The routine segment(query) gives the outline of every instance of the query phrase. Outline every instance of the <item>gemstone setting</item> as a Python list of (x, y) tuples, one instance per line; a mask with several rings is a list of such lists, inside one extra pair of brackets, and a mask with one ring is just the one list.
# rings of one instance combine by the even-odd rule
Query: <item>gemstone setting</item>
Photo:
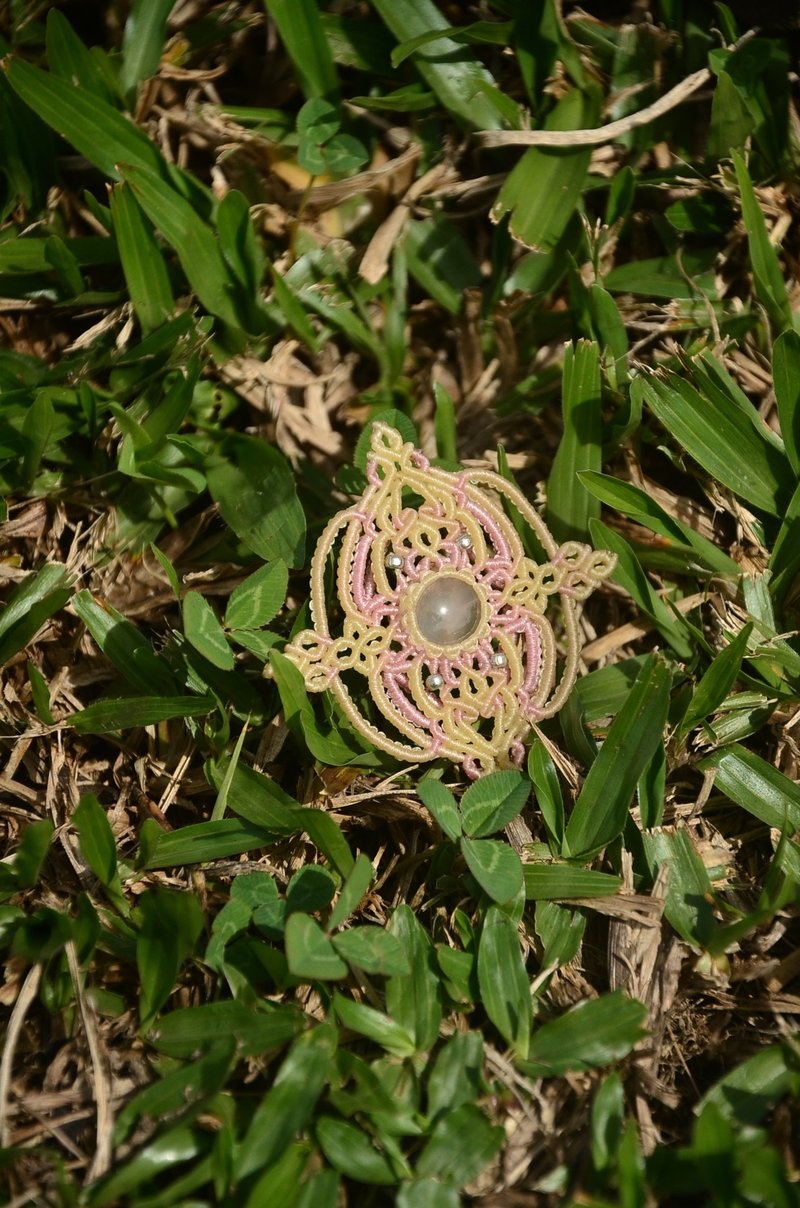
[(433, 646), (444, 647), (453, 646), (463, 642), (474, 634), (481, 623), (483, 612), (481, 599), (475, 587), (465, 579), (456, 574), (437, 574), (424, 584), (414, 600), (414, 617), (417, 629), (423, 640)]

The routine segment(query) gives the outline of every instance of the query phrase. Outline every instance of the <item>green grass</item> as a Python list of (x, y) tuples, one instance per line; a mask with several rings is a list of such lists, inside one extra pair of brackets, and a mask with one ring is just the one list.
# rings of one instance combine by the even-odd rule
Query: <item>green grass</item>
[[(0, 583), (0, 834), (0, 913), (6, 1030), (0, 1065), (0, 1199), (5, 1205), (270, 1208), (679, 1205), (790, 1208), (798, 1194), (798, 912), (800, 804), (796, 723), (800, 684), (800, 325), (797, 306), (796, 34), (736, 25), (746, 5), (663, 0), (636, 26), (547, 0), (445, 5), (429, 0), (376, 0), (370, 5), (290, 0), (179, 7), (143, 0), (85, 14), (14, 0), (0, 35)], [(368, 748), (326, 697), (309, 698), (282, 646), (308, 623), (308, 562), (323, 525), (363, 488), (368, 423), (381, 416), (443, 461), (487, 465), (515, 478), (561, 539), (590, 539), (618, 554), (615, 576), (585, 606), (583, 672), (563, 712), (530, 740), (527, 767), (467, 783), (449, 763), (407, 768)], [(480, 132), (578, 131), (630, 116), (705, 66), (711, 77), (678, 106), (600, 147), (491, 146)]]

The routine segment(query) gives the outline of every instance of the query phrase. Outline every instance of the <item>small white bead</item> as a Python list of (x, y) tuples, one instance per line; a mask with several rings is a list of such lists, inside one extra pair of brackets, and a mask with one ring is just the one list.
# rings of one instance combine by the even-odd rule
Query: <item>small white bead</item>
[(457, 539), (457, 543), (462, 549), (467, 550), (471, 549), (473, 543), (471, 537), (466, 533), (462, 533)]
[(443, 678), (439, 673), (434, 673), (427, 677), (425, 682), (427, 688), (431, 691), (437, 691), (443, 686), (444, 682)]
[(395, 553), (389, 553), (385, 559), (385, 566), (389, 569), (397, 570), (403, 566), (403, 558), (399, 555)]
[(493, 653), (491, 660), (492, 666), (496, 668), (504, 668), (507, 664), (507, 656), (501, 652)]

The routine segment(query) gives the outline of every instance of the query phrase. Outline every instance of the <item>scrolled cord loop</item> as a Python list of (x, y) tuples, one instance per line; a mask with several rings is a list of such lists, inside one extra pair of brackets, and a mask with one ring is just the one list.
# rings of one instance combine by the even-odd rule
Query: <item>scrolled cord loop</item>
[[(333, 516), (320, 538), (311, 563), (311, 628), (289, 642), (284, 653), (302, 672), (308, 691), (331, 691), (351, 725), (375, 746), (400, 760), (425, 761), (443, 757), (459, 764), (472, 780), (500, 767), (520, 766), (524, 758), (524, 740), (533, 725), (559, 711), (575, 683), (580, 655), (577, 606), (614, 570), (615, 555), (572, 540), (559, 546), (520, 490), (490, 471), (449, 472), (432, 466), (422, 453), (390, 426), (377, 422), (372, 428), (366, 490), (356, 504)], [(539, 565), (526, 556), (519, 536), (502, 507), (503, 498), (513, 505), (537, 537), (548, 559)], [(337, 597), (343, 617), (340, 633), (332, 633), (324, 589), (324, 568), (335, 549)], [(363, 676), (371, 700), (397, 738), (375, 725), (361, 709), (342, 675)], [(557, 682), (557, 642), (548, 615), (555, 605), (561, 616), (566, 656)], [(403, 505), (403, 491), (422, 497), (416, 510)]]

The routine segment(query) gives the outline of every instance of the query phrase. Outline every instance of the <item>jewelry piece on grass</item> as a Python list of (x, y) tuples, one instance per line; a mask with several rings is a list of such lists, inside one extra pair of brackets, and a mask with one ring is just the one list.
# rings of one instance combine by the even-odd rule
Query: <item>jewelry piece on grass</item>
[[(315, 628), (299, 634), (284, 652), (302, 671), (308, 691), (331, 690), (351, 724), (377, 747), (402, 760), (422, 761), (442, 757), (461, 763), (471, 779), (502, 766), (521, 765), (524, 755), (523, 739), (533, 724), (554, 714), (564, 704), (576, 678), (580, 649), (576, 606), (614, 569), (615, 555), (575, 541), (557, 545), (541, 518), (517, 488), (488, 470), (449, 472), (436, 468), (395, 430), (378, 422), (373, 426), (367, 468), (368, 485), (359, 502), (334, 516), (320, 538), (311, 564), (311, 616)], [(525, 555), (519, 534), (501, 506), (504, 499), (514, 507), (536, 536), (548, 559), (540, 564)], [(352, 695), (359, 690), (357, 675), (366, 677), (373, 703), (394, 733), (386, 733), (361, 712)], [(546, 613), (553, 606), (560, 610), (566, 652), (561, 676), (556, 685), (556, 640)], [(330, 554), (335, 559), (338, 606), (327, 608), (323, 579)]]

